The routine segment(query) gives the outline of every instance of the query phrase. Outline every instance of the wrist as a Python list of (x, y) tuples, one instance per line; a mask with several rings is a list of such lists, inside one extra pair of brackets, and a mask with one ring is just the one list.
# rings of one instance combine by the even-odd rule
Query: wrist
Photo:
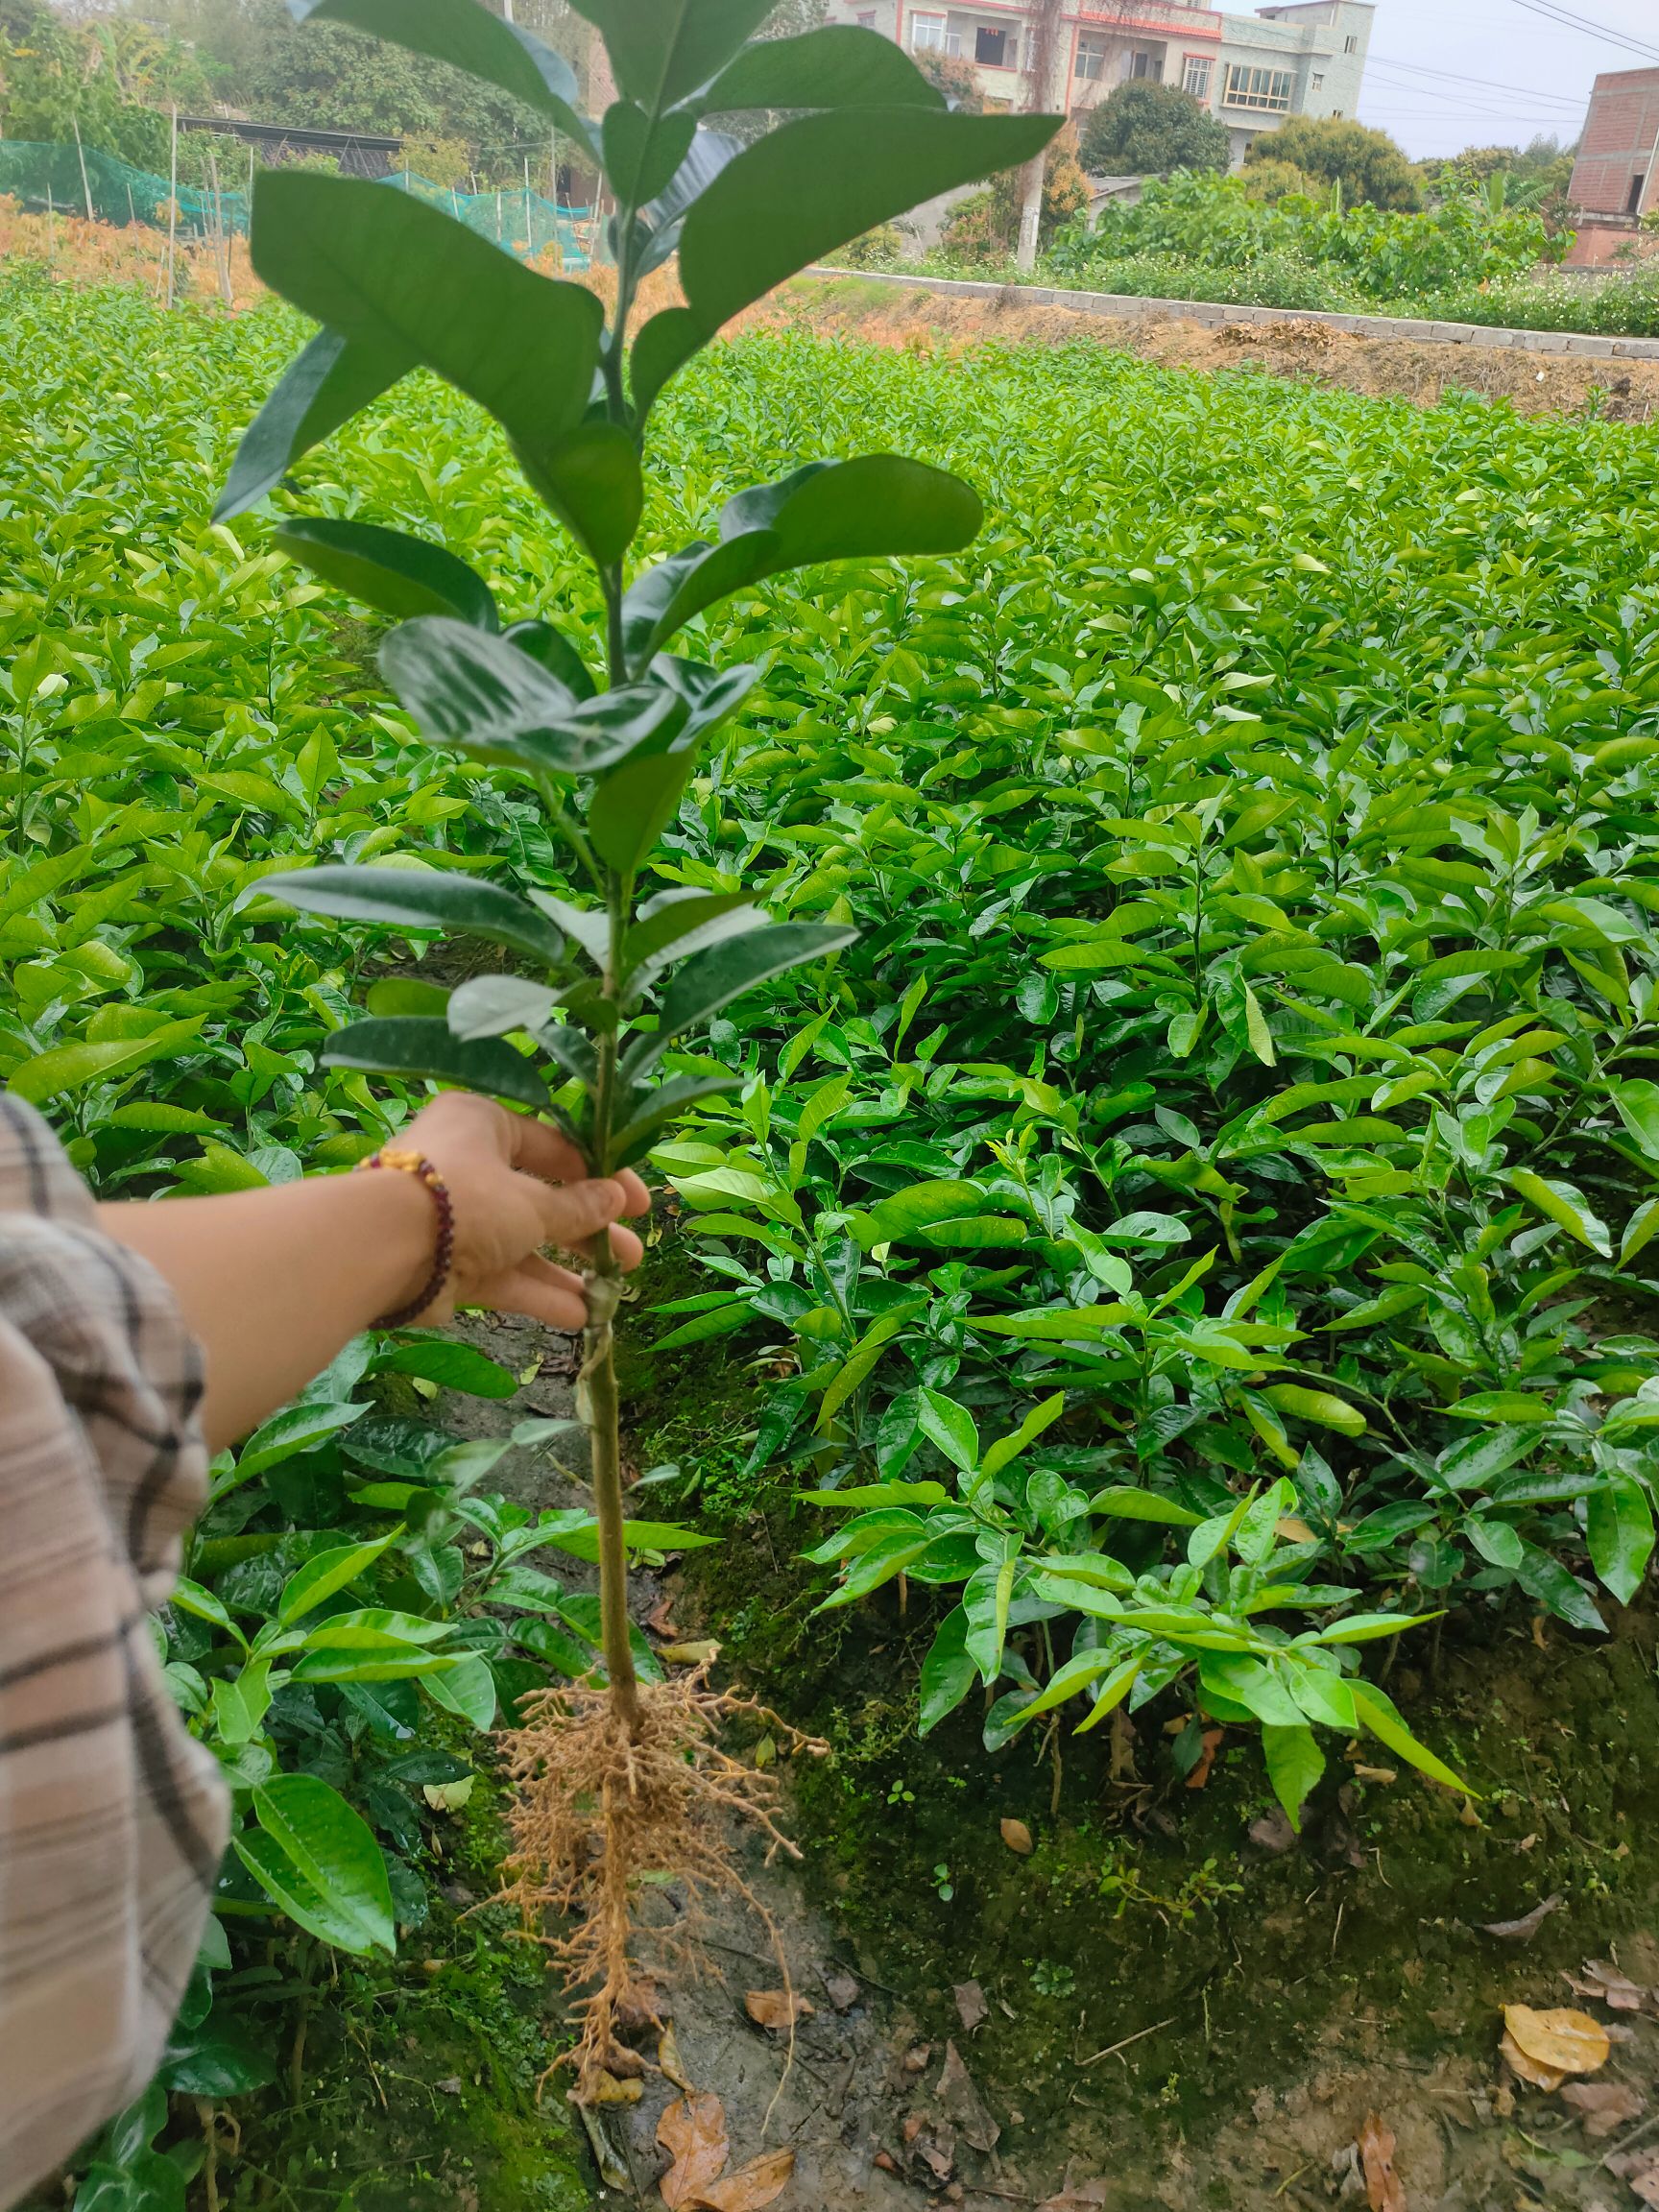
[(365, 1317), (365, 1327), (392, 1327), (413, 1324), (438, 1304), (450, 1280), (453, 1250), (453, 1211), (442, 1175), (420, 1156), (393, 1144), (359, 1164), (350, 1180), (373, 1216), (384, 1265), (375, 1271), (376, 1290), (373, 1312)]

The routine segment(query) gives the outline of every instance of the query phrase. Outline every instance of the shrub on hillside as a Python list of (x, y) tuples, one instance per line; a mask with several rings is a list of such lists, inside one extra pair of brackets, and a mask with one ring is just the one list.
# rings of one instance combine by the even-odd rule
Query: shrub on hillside
[(1085, 170), (1094, 174), (1166, 175), (1178, 169), (1220, 172), (1228, 166), (1231, 137), (1225, 126), (1180, 86), (1145, 82), (1120, 83), (1102, 104), (1087, 112), (1080, 129), (1080, 159)]
[(1362, 202), (1386, 210), (1415, 211), (1424, 204), (1418, 171), (1388, 133), (1342, 119), (1291, 116), (1277, 132), (1257, 136), (1245, 157), (1246, 168), (1260, 161), (1291, 162), (1318, 182), (1340, 185), (1346, 206)]

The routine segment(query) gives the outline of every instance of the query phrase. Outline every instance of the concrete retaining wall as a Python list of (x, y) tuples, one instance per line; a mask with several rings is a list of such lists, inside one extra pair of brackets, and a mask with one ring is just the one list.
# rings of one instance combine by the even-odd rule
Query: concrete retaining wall
[(938, 295), (1006, 301), (1010, 305), (1055, 306), (1104, 319), (1188, 320), (1209, 327), (1315, 323), (1358, 335), (1453, 345), (1479, 345), (1585, 358), (1659, 361), (1659, 338), (1611, 337), (1310, 310), (1297, 310), (1098, 293), (1039, 285), (1007, 285), (982, 281), (904, 276), (819, 265), (808, 274), (870, 282)]

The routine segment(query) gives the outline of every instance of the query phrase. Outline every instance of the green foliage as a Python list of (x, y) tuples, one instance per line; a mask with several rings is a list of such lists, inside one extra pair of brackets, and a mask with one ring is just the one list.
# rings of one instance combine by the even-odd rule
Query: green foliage
[[(952, 208), (943, 235), (943, 252), (966, 264), (988, 264), (1006, 260), (1013, 252), (1020, 226), (1022, 187), (1018, 171), (999, 175), (986, 190), (971, 195)], [(1051, 143), (1045, 159), (1043, 203), (1039, 236), (1046, 246), (1063, 227), (1082, 216), (1088, 205), (1088, 183), (1077, 158), (1074, 128), (1069, 123)]]
[(1080, 130), (1080, 160), (1087, 171), (1105, 174), (1166, 175), (1175, 170), (1224, 172), (1230, 161), (1230, 135), (1225, 125), (1178, 85), (1127, 81), (1115, 86), (1105, 101), (1087, 112)]
[(1296, 193), (1270, 202), (1251, 196), (1248, 169), (1241, 179), (1184, 174), (1148, 185), (1137, 205), (1106, 205), (1091, 231), (1075, 226), (1056, 241), (1051, 264), (1069, 277), (1118, 287), (1120, 264), (1142, 255), (1183, 265), (1172, 285), (1178, 296), (1215, 296), (1217, 272), (1228, 273), (1227, 297), (1244, 287), (1254, 297), (1289, 277), (1308, 295), (1297, 299), (1260, 299), (1257, 303), (1317, 306), (1376, 305), (1519, 277), (1548, 252), (1548, 233), (1537, 215), (1494, 204), (1486, 192), (1471, 190), (1448, 197), (1427, 214), (1387, 212), (1366, 204), (1342, 204), (1332, 192), (1319, 200)]
[(1257, 158), (1288, 162), (1328, 185), (1340, 186), (1344, 204), (1366, 203), (1381, 209), (1413, 211), (1422, 205), (1422, 194), (1416, 169), (1389, 134), (1351, 120), (1292, 115), (1276, 132), (1258, 134), (1245, 156), (1246, 167)]
[(205, 96), (205, 81), (189, 52), (138, 23), (122, 19), (83, 28), (66, 25), (44, 9), (20, 11), (8, 22), (0, 19), (0, 127), (6, 139), (68, 143), (78, 130), (83, 143), (147, 170), (168, 171), (170, 128), (159, 108), (170, 99), (187, 107)]

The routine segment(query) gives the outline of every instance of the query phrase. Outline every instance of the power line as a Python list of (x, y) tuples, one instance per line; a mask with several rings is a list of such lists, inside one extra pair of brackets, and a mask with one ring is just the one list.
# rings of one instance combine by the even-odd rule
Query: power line
[(1555, 5), (1555, 0), (1514, 0), (1514, 4), (1560, 28), (1590, 36), (1615, 47), (1659, 62), (1659, 48), (1645, 43), (1628, 35)]
[(1583, 103), (1567, 95), (1549, 93), (1535, 87), (1524, 87), (1399, 60), (1373, 53), (1367, 56), (1367, 67), (1378, 66), (1461, 84), (1471, 84), (1494, 91), (1503, 91), (1538, 98), (1582, 110)]

